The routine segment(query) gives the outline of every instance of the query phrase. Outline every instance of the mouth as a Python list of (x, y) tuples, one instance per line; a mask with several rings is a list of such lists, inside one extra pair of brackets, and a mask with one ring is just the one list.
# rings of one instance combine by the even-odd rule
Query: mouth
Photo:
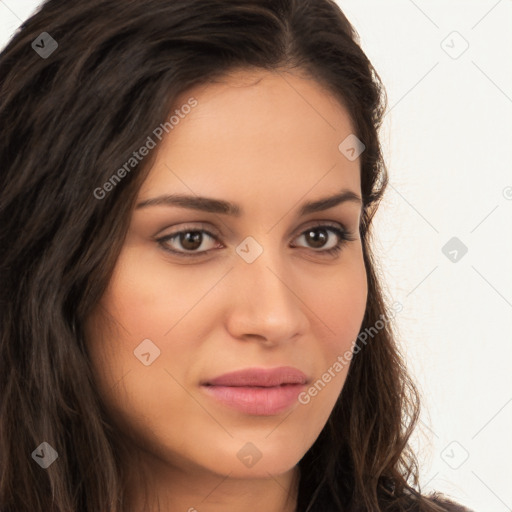
[(298, 369), (291, 367), (282, 367), (273, 369), (252, 368), (228, 373), (201, 383), (202, 388), (208, 396), (223, 405), (249, 415), (266, 416), (276, 415), (290, 408), (297, 400), (298, 396), (304, 389), (308, 381), (307, 376)]

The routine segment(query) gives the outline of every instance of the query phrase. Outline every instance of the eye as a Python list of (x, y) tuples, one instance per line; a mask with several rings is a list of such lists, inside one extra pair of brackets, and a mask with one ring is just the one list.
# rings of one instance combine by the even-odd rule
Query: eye
[(351, 233), (347, 232), (344, 228), (339, 225), (322, 224), (310, 227), (299, 236), (297, 240), (303, 239), (309, 247), (307, 247), (320, 254), (335, 255), (340, 252), (342, 248), (348, 241), (352, 241), (358, 239)]
[[(218, 238), (207, 230), (200, 228), (186, 228), (157, 239), (157, 242), (161, 245), (163, 249), (173, 254), (180, 256), (189, 256), (193, 257), (203, 255), (207, 253), (211, 250), (212, 246), (208, 247), (208, 239), (213, 240)], [(174, 243), (174, 247), (179, 246), (178, 249), (172, 248)]]
[[(178, 231), (167, 235), (156, 240), (165, 251), (181, 257), (197, 257), (205, 255), (215, 248), (223, 248), (221, 243), (214, 244), (210, 241), (218, 240), (218, 236), (203, 228), (193, 227), (186, 227)], [(319, 225), (312, 226), (302, 232), (296, 240), (302, 239), (307, 243), (306, 249), (310, 249), (314, 252), (323, 255), (336, 255), (348, 241), (356, 240), (357, 238), (347, 231), (340, 224), (330, 225), (324, 223)]]

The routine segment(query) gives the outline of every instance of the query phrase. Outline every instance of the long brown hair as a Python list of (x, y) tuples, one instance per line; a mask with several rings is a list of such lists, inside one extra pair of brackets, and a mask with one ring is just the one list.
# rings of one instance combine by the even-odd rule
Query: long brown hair
[[(360, 47), (358, 35), (333, 0), (83, 0), (79, 1), (49, 0), (19, 29), (0, 56), (0, 162), (0, 506), (3, 512), (120, 512), (126, 510), (124, 498), (125, 469), (120, 464), (122, 447), (96, 390), (84, 339), (84, 322), (104, 292), (124, 239), (136, 194), (151, 164), (151, 157), (141, 161), (105, 194), (95, 194), (169, 116), (168, 108), (174, 98), (191, 87), (213, 80), (234, 69), (296, 70), (320, 82), (348, 108), (357, 136), (367, 146), (361, 157), (361, 182), (364, 211), (360, 229), (369, 290), (362, 330), (372, 327), (391, 310), (379, 285), (370, 244), (372, 218), (387, 185), (387, 174), (377, 133), (387, 104), (381, 80)], [(302, 460), (297, 511), (356, 510), (387, 511), (446, 511), (418, 491), (417, 462), (407, 443), (418, 418), (419, 397), (397, 348), (390, 321), (353, 358), (344, 388), (322, 433)], [(43, 472), (30, 455), (44, 441), (57, 450), (59, 460)]]

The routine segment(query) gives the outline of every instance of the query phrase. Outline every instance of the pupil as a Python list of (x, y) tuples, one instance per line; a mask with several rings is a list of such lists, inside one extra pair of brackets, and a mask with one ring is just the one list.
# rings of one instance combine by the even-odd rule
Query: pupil
[(202, 238), (202, 233), (197, 231), (191, 231), (193, 232), (188, 232), (180, 234), (180, 243), (182, 244), (183, 248), (191, 250), (196, 249), (201, 246)]
[(317, 228), (314, 230), (310, 230), (305, 234), (306, 238), (309, 238), (308, 243), (314, 247), (322, 247), (326, 242), (327, 238), (326, 234), (326, 230)]

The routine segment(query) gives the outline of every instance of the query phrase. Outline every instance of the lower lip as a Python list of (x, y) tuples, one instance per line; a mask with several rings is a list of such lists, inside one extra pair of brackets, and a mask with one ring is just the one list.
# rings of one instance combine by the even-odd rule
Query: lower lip
[(290, 408), (293, 404), (297, 402), (298, 396), (305, 386), (301, 384), (291, 384), (273, 387), (246, 387), (224, 386), (202, 386), (209, 395), (226, 405), (247, 414), (265, 416), (269, 416), (278, 414)]

